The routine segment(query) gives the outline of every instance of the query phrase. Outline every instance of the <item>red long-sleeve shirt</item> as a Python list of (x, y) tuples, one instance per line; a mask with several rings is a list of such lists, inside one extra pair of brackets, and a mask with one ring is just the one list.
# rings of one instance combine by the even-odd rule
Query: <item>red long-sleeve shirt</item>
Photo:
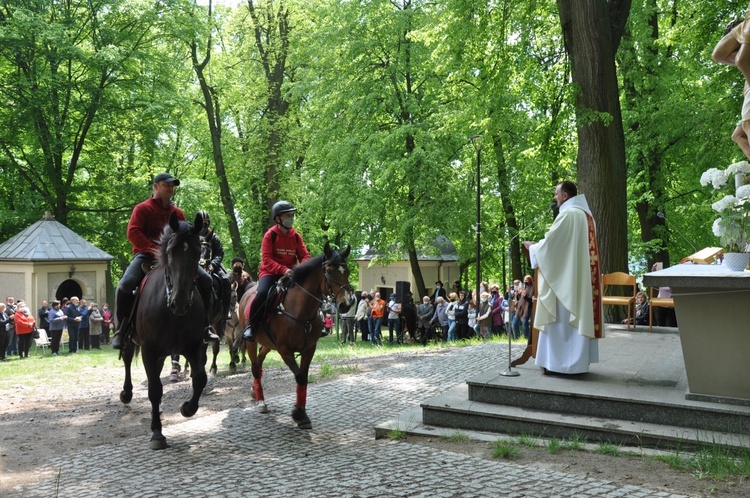
[(259, 273), (260, 278), (269, 275), (283, 275), (287, 269), (291, 269), (298, 264), (303, 262), (310, 258), (310, 254), (303, 241), (301, 236), (292, 227), (285, 235), (278, 225), (274, 225), (265, 233), (261, 247), (261, 263)]
[(184, 221), (186, 219), (183, 211), (171, 202), (167, 208), (163, 206), (161, 201), (152, 197), (136, 205), (132, 213), (127, 230), (127, 235), (128, 239), (133, 245), (133, 254), (141, 253), (152, 254), (157, 248), (159, 239), (163, 231), (164, 227), (168, 225), (169, 219), (172, 212), (176, 212), (179, 219)]

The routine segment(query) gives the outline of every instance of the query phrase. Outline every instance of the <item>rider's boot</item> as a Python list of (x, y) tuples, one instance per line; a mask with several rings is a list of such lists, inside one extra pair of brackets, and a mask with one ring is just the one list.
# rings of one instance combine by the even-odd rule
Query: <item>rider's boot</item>
[[(210, 324), (207, 324), (204, 330), (204, 335), (203, 340), (204, 344), (209, 344), (212, 342), (216, 341), (216, 342), (220, 341), (220, 337), (214, 333)], [(209, 303), (205, 301), (210, 301), (210, 297), (209, 299), (204, 299), (204, 309), (209, 310)]]
[(121, 349), (122, 345), (122, 339), (120, 330), (118, 329), (114, 334), (112, 339), (111, 342), (112, 347), (117, 350)]
[(220, 275), (221, 287), (222, 310), (224, 319), (228, 320), (231, 319), (230, 302), (232, 289), (231, 288), (231, 283), (228, 275)]
[(250, 342), (254, 342), (255, 339), (254, 335), (254, 331), (251, 323), (249, 321), (248, 323), (243, 331), (242, 336), (243, 340)]
[(118, 327), (114, 334), (113, 339), (112, 337), (111, 344), (114, 349), (119, 350), (122, 348), (123, 338), (123, 334), (126, 329), (127, 325), (127, 317), (120, 322)]

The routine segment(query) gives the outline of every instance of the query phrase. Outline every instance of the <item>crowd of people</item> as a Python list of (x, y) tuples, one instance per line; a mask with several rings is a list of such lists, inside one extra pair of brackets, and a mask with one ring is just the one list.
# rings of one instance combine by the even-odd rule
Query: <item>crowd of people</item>
[(0, 355), (0, 361), (7, 361), (12, 356), (27, 358), (32, 341), (40, 337), (41, 329), (49, 339), (52, 356), (58, 356), (64, 332), (68, 331), (69, 351), (74, 354), (81, 350), (100, 349), (102, 344), (109, 344), (110, 331), (113, 327), (113, 316), (106, 302), (100, 309), (96, 303), (89, 303), (84, 299), (74, 297), (42, 302), (35, 316), (24, 300), (8, 296), (5, 303), (0, 303), (0, 333)]
[[(474, 297), (476, 293), (459, 289), (449, 293), (445, 290), (441, 281), (436, 281), (434, 292), (429, 296), (423, 296), (419, 304), (414, 305), (410, 297), (401, 302), (395, 293), (390, 293), (387, 303), (377, 291), (361, 291), (357, 297), (358, 302), (355, 308), (342, 317), (342, 344), (354, 343), (358, 334), (361, 341), (376, 345), (384, 344), (383, 329), (387, 326), (388, 334), (387, 344), (420, 343), (424, 345), (433, 340), (452, 342), (472, 338), (489, 339), (502, 333), (511, 334), (516, 338), (529, 336), (532, 316), (533, 284), (530, 276), (526, 276), (523, 285), (518, 280), (508, 287), (506, 293), (501, 293), (499, 285), (491, 285), (487, 282), (482, 282), (478, 290), (479, 300)], [(410, 328), (409, 312), (413, 314), (413, 323)]]

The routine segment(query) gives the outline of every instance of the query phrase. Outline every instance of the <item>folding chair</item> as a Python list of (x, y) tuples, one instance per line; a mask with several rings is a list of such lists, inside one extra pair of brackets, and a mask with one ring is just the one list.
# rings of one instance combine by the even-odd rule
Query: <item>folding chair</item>
[(42, 346), (43, 352), (43, 357), (46, 350), (51, 344), (50, 340), (45, 329), (40, 328), (37, 329), (39, 334), (39, 338), (34, 339), (35, 345), (35, 350)]

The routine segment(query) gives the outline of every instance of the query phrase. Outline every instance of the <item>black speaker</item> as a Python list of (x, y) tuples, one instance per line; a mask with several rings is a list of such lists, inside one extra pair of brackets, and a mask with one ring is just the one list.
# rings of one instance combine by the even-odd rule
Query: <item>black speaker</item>
[(412, 297), (410, 289), (410, 282), (406, 281), (396, 281), (396, 301), (403, 304), (404, 303), (411, 302)]

